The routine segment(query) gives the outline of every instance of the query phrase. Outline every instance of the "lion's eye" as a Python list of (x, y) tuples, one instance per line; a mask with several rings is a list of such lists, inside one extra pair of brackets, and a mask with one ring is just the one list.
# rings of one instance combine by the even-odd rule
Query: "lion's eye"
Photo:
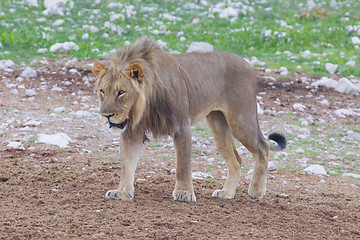
[(120, 90), (117, 95), (117, 97), (118, 97), (124, 94), (126, 92), (122, 90)]

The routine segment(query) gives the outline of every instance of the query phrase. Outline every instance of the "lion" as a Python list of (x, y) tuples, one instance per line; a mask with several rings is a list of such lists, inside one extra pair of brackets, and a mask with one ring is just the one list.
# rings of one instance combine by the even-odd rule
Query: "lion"
[(120, 183), (117, 189), (108, 191), (105, 196), (107, 199), (130, 200), (134, 198), (134, 176), (137, 165), (141, 156), (144, 143), (147, 139), (147, 134), (151, 133), (154, 138), (167, 135), (173, 138), (176, 151), (176, 183), (172, 195), (174, 200), (186, 202), (196, 201), (192, 179), (191, 156), (191, 124), (205, 118), (214, 138), (215, 143), (228, 168), (227, 177), (222, 189), (215, 190), (211, 196), (227, 199), (234, 198), (239, 179), (242, 160), (236, 149), (234, 139), (239, 140), (252, 154), (255, 160), (255, 165), (252, 179), (248, 191), (249, 197), (259, 200), (263, 197), (266, 191), (269, 150), (283, 150), (286, 146), (286, 140), (283, 135), (276, 133), (270, 134), (268, 138), (277, 142), (277, 146), (270, 145), (264, 137), (258, 123), (257, 104), (256, 96), (257, 92), (257, 76), (255, 71), (244, 59), (233, 53), (220, 51), (173, 54), (163, 51), (154, 40), (144, 37), (129, 47), (120, 49), (105, 67), (102, 63), (94, 63), (92, 70), (97, 79), (96, 88), (99, 94), (101, 105), (100, 110), (103, 117), (107, 120), (109, 127), (121, 130), (120, 140), (121, 160), (121, 166)]

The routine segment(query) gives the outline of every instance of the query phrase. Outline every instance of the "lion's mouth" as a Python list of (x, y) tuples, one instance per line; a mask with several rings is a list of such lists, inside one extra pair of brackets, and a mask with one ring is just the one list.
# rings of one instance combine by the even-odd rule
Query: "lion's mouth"
[(128, 121), (128, 119), (124, 119), (126, 120), (124, 121), (123, 122), (119, 124), (113, 123), (109, 121), (109, 128), (116, 127), (122, 129), (124, 129)]

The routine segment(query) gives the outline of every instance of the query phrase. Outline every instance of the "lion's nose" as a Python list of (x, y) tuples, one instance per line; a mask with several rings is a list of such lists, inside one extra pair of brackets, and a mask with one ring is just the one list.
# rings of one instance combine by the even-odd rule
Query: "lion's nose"
[(109, 121), (111, 117), (115, 115), (114, 113), (112, 114), (101, 114), (105, 117), (108, 118)]

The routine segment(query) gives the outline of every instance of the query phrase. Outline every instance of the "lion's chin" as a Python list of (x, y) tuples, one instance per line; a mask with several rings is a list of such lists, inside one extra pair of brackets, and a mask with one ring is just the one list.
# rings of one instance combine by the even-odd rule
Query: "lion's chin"
[(124, 119), (126, 120), (124, 121), (123, 122), (119, 124), (115, 123), (113, 123), (109, 121), (109, 128), (114, 128), (112, 127), (117, 128), (124, 129), (128, 121), (128, 119)]

